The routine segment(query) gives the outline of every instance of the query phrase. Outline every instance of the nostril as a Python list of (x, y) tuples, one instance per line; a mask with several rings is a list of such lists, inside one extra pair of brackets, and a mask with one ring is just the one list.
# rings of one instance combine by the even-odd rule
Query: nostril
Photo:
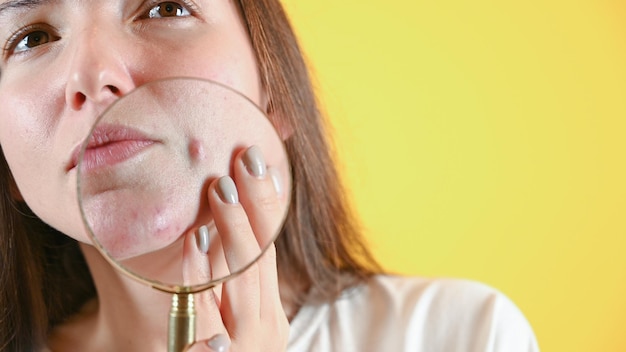
[(114, 94), (114, 95), (118, 95), (119, 93), (119, 89), (116, 87), (112, 85), (108, 85), (106, 86), (110, 91), (110, 92)]
[(86, 95), (82, 93), (78, 92), (75, 97), (75, 106), (78, 107), (82, 106), (85, 103), (86, 99)]

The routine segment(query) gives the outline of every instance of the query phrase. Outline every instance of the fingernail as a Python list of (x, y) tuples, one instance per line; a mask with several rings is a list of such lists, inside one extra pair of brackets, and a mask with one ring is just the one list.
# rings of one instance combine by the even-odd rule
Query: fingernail
[(256, 146), (252, 146), (244, 153), (243, 157), (243, 161), (246, 168), (251, 175), (257, 177), (261, 177), (265, 176), (266, 172), (266, 165), (260, 148)]
[(213, 351), (218, 352), (226, 352), (230, 346), (230, 342), (228, 338), (223, 334), (218, 334), (214, 336), (209, 340), (207, 342), (208, 347)]
[(199, 250), (201, 252), (204, 254), (207, 254), (209, 249), (209, 233), (208, 229), (206, 225), (204, 225), (199, 227), (198, 231), (196, 234), (196, 243)]
[(271, 168), (268, 168), (268, 173), (271, 179), (277, 195), (279, 196), (282, 195), (283, 189), (282, 184), (281, 177), (277, 169)]
[(234, 182), (231, 177), (227, 176), (223, 176), (218, 180), (217, 189), (219, 195), (223, 202), (233, 204), (235, 204), (239, 202), (237, 190)]

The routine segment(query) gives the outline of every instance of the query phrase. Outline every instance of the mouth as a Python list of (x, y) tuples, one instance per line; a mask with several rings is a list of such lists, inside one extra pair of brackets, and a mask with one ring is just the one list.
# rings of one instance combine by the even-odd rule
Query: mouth
[(92, 171), (107, 166), (111, 166), (129, 159), (138, 154), (158, 141), (149, 137), (137, 130), (125, 126), (109, 124), (105, 124), (94, 129), (86, 142), (84, 153), (81, 160), (81, 152), (85, 142), (75, 147), (71, 154), (71, 158), (67, 166), (67, 171), (74, 169), (81, 162), (81, 171)]

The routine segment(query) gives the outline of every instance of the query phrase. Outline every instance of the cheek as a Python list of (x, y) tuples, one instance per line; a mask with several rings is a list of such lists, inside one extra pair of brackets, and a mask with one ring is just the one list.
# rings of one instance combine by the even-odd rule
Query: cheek
[(199, 39), (198, 41), (206, 44), (198, 45), (193, 48), (188, 47), (183, 50), (173, 50), (163, 54), (158, 62), (152, 61), (140, 70), (148, 74), (144, 75), (142, 81), (146, 82), (163, 77), (163, 71), (153, 69), (157, 67), (168, 67), (167, 76), (183, 76), (207, 79), (220, 83), (241, 93), (257, 105), (261, 106), (261, 85), (256, 61), (250, 47), (245, 43), (239, 43), (237, 39), (230, 43), (208, 39)]
[(0, 142), (6, 159), (19, 185), (21, 182), (21, 174), (29, 175), (30, 169), (30, 164), (23, 162), (27, 159), (37, 159), (33, 152), (34, 151), (42, 148), (37, 143), (46, 136), (37, 137), (37, 131), (38, 129), (31, 119), (32, 115), (28, 108), (22, 104), (15, 104), (15, 99), (2, 99), (8, 95), (3, 95), (0, 99), (0, 106), (6, 107), (0, 114), (0, 120), (2, 127), (0, 134)]
[[(50, 142), (54, 133), (56, 122), (55, 117), (58, 104), (43, 92), (19, 86), (13, 90), (3, 89), (0, 93), (0, 104), (3, 108), (0, 112), (0, 122), (2, 126), (0, 133), (0, 141), (5, 155), (14, 173), (19, 174), (22, 169), (32, 170), (39, 160), (43, 160), (50, 157), (51, 147)], [(15, 175), (19, 185), (20, 180)]]
[(41, 75), (34, 81), (31, 75), (26, 79), (14, 79), (0, 87), (0, 123), (2, 123), (2, 139), (9, 138), (20, 138), (28, 144), (39, 145), (41, 149), (45, 150), (45, 141), (50, 139), (56, 129), (58, 119), (64, 108), (64, 97), (63, 90), (58, 88), (52, 77)]
[(6, 159), (22, 197), (34, 211), (37, 205), (40, 200), (38, 196), (43, 192), (43, 186), (47, 183), (43, 176), (49, 174), (51, 170), (46, 170), (46, 156), (50, 157), (49, 153), (43, 152), (46, 138), (46, 136), (36, 132), (40, 130), (26, 119), (20, 119), (22, 116), (14, 114), (17, 110), (10, 110), (12, 114), (9, 116), (3, 112), (1, 118), (3, 127), (0, 136), (0, 142)]
[(207, 66), (197, 71), (199, 77), (211, 80), (222, 84), (240, 93), (252, 101), (259, 106), (261, 102), (261, 89), (257, 71), (256, 65), (245, 58), (237, 56), (233, 56)]
[[(78, 233), (79, 226), (68, 226), (69, 220), (67, 214), (79, 214), (75, 208), (72, 193), (75, 184), (64, 178), (59, 164), (65, 157), (55, 140), (58, 135), (59, 118), (63, 107), (63, 95), (54, 96), (50, 79), (47, 85), (40, 84), (34, 85), (32, 78), (29, 85), (6, 81), (0, 87), (0, 126), (0, 144), (9, 167), (14, 177), (20, 193), (26, 203), (43, 221), (68, 234)], [(42, 75), (41, 80), (47, 79)]]

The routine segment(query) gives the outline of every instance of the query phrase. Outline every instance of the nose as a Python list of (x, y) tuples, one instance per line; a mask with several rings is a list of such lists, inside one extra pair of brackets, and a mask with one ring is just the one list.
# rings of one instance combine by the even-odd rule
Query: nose
[(69, 60), (69, 74), (65, 93), (67, 105), (73, 110), (79, 111), (89, 104), (93, 104), (100, 111), (117, 99), (131, 91), (134, 87), (134, 83), (123, 55), (119, 47), (120, 42), (119, 38), (115, 39), (111, 34), (107, 35), (102, 28), (94, 26), (82, 32), (74, 43)]

